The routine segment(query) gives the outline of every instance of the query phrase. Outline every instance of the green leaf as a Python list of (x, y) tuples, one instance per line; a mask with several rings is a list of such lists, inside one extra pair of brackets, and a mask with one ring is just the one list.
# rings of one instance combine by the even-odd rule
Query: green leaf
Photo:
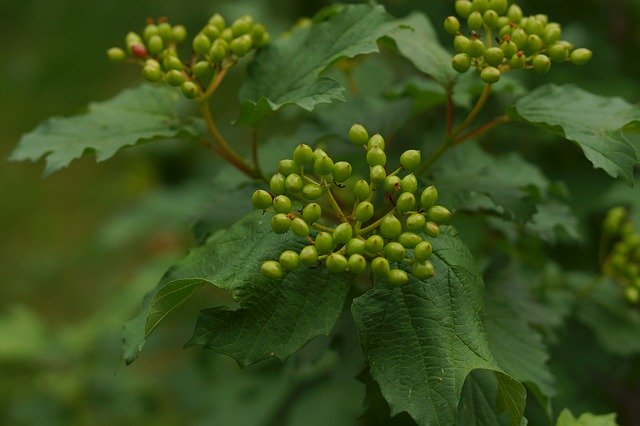
[(640, 160), (634, 148), (623, 134), (623, 128), (629, 124), (640, 122), (640, 108), (636, 105), (632, 105), (620, 98), (611, 98), (595, 95), (571, 85), (558, 86), (551, 84), (540, 87), (518, 101), (508, 112), (511, 117), (559, 135), (578, 144), (586, 156), (596, 168), (601, 168), (613, 177), (623, 176), (629, 184), (633, 185), (633, 168)]
[(456, 78), (458, 74), (451, 66), (451, 55), (439, 42), (435, 31), (427, 16), (422, 13), (416, 12), (396, 22), (402, 25), (401, 30), (388, 35), (395, 43), (400, 53), (413, 63), (417, 69), (433, 78), (436, 81), (443, 86), (447, 86)]
[(467, 377), (463, 386), (461, 398), (458, 407), (457, 425), (485, 425), (489, 426), (502, 425), (520, 425), (524, 414), (524, 405), (519, 402), (526, 400), (526, 391), (517, 381), (505, 374), (494, 370), (478, 369), (471, 372)]
[(397, 26), (381, 5), (363, 4), (361, 5), (340, 5), (331, 7), (320, 12), (314, 19), (312, 25), (296, 29), (274, 41), (257, 55), (249, 70), (249, 79), (241, 91), (243, 103), (238, 123), (248, 125), (255, 125), (268, 114), (290, 104), (294, 104), (310, 112), (317, 104), (331, 102), (335, 100), (344, 100), (343, 92), (344, 88), (335, 80), (321, 76), (322, 72), (341, 58), (352, 58), (358, 55), (378, 52), (377, 40), (397, 30)]
[[(409, 283), (401, 288), (388, 286), (385, 282), (377, 282), (375, 287), (356, 299), (352, 306), (352, 313), (358, 329), (363, 350), (370, 364), (371, 375), (379, 384), (382, 394), (389, 404), (392, 416), (405, 411), (419, 424), (451, 424), (455, 421), (458, 402), (465, 378), (472, 370), (480, 368), (495, 370), (499, 368), (490, 350), (482, 319), (483, 303), (483, 281), (472, 256), (453, 228), (447, 227), (439, 238), (432, 240), (434, 251), (432, 261), (436, 269), (436, 277), (423, 282), (410, 275)], [(509, 416), (517, 416), (524, 408), (523, 390), (521, 385), (517, 385), (519, 392), (510, 394), (519, 410), (509, 412)]]
[(574, 417), (574, 416), (569, 409), (564, 409), (560, 414), (557, 420), (556, 426), (617, 426), (616, 417), (618, 416), (614, 413), (603, 415), (597, 415), (590, 413), (584, 413), (578, 418)]
[(46, 158), (45, 176), (69, 165), (74, 160), (86, 153), (94, 153), (98, 162), (111, 158), (120, 148), (160, 138), (172, 138), (185, 134), (193, 134), (180, 119), (179, 110), (184, 97), (175, 89), (145, 85), (141, 85), (124, 91), (113, 98), (103, 102), (90, 104), (86, 113), (71, 117), (53, 117), (41, 124), (36, 129), (22, 137), (17, 147), (10, 156), (11, 161), (29, 160), (36, 161), (42, 157)]

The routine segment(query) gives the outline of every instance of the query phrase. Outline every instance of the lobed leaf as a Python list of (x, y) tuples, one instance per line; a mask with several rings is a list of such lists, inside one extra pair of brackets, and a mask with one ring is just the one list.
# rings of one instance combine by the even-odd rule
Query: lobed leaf
[(184, 98), (176, 89), (146, 85), (140, 85), (123, 91), (116, 96), (103, 102), (90, 104), (86, 113), (71, 117), (53, 117), (41, 124), (34, 130), (24, 135), (10, 157), (11, 161), (31, 160), (36, 161), (42, 157), (46, 159), (45, 175), (49, 175), (67, 166), (74, 160), (87, 153), (94, 153), (98, 162), (110, 159), (120, 148), (157, 139), (167, 139), (193, 133), (182, 120), (179, 111)]
[(561, 86), (550, 84), (538, 88), (519, 100), (516, 104), (508, 109), (508, 114), (513, 118), (559, 135), (578, 144), (586, 156), (595, 168), (600, 168), (613, 177), (623, 176), (631, 186), (633, 183), (633, 167), (640, 162), (640, 158), (633, 145), (629, 143), (623, 132), (625, 126), (640, 122), (640, 107), (628, 103), (620, 98), (599, 96), (571, 85)]
[(572, 413), (569, 409), (565, 409), (560, 413), (555, 426), (617, 426), (616, 417), (618, 416), (614, 413), (603, 415), (596, 415), (592, 413), (584, 413), (577, 418)]

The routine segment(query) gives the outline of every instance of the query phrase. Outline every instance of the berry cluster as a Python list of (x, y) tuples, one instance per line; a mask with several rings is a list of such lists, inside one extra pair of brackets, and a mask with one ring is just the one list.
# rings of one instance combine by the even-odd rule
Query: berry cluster
[(185, 41), (188, 33), (183, 25), (171, 26), (164, 17), (156, 21), (149, 19), (141, 35), (130, 31), (125, 38), (126, 50), (116, 47), (111, 48), (106, 52), (110, 60), (120, 62), (127, 59), (141, 65), (143, 78), (150, 82), (163, 81), (172, 86), (179, 87), (184, 95), (190, 99), (198, 97), (205, 91), (213, 76), (217, 73), (232, 66), (253, 49), (259, 48), (269, 43), (269, 35), (262, 24), (253, 22), (251, 16), (244, 16), (234, 21), (230, 26), (226, 26), (225, 19), (219, 14), (214, 14), (192, 41), (193, 53), (189, 61), (184, 62), (180, 59), (177, 49), (178, 45)]
[(628, 302), (636, 304), (640, 302), (640, 231), (636, 230), (633, 223), (628, 217), (628, 213), (623, 207), (617, 207), (612, 209), (608, 212), (603, 224), (604, 232), (615, 241), (605, 263), (604, 272), (613, 277), (624, 286), (624, 295)]
[(549, 21), (547, 15), (541, 14), (524, 17), (522, 10), (517, 4), (508, 5), (508, 0), (456, 0), (455, 9), (459, 17), (467, 21), (468, 35), (463, 34), (461, 23), (456, 16), (448, 16), (444, 22), (444, 29), (454, 37), (454, 47), (457, 52), (452, 59), (452, 68), (461, 73), (466, 73), (473, 65), (480, 73), (480, 77), (485, 83), (492, 84), (500, 79), (501, 74), (511, 69), (532, 68), (540, 74), (548, 73), (552, 61), (557, 62), (571, 61), (574, 65), (581, 65), (589, 61), (592, 55), (590, 50), (583, 48), (574, 49), (574, 45), (567, 41), (561, 40), (562, 32), (560, 24)]
[[(282, 234), (290, 230), (309, 243), (299, 252), (288, 250), (282, 252), (278, 260), (266, 260), (260, 270), (268, 278), (281, 279), (285, 272), (303, 266), (313, 268), (324, 264), (328, 270), (334, 273), (350, 272), (356, 274), (364, 272), (369, 264), (373, 274), (384, 278), (391, 284), (401, 286), (408, 282), (407, 268), (418, 279), (427, 279), (435, 274), (434, 266), (429, 260), (433, 247), (426, 237), (437, 237), (440, 231), (439, 225), (449, 221), (452, 212), (437, 204), (438, 192), (433, 185), (418, 192), (418, 180), (412, 172), (421, 163), (420, 150), (409, 150), (402, 153), (399, 168), (388, 174), (384, 139), (379, 133), (370, 137), (362, 125), (354, 124), (349, 131), (349, 138), (353, 144), (363, 147), (369, 170), (369, 180), (352, 178), (352, 165), (346, 161), (335, 161), (320, 148), (314, 150), (306, 144), (300, 144), (293, 151), (291, 159), (280, 160), (277, 171), (270, 180), (270, 191), (256, 190), (251, 197), (255, 208), (275, 212), (270, 225), (275, 233)], [(335, 190), (350, 191), (348, 197), (354, 200), (350, 214), (345, 214), (334, 194)], [(376, 218), (375, 193), (385, 193), (380, 199), (383, 210)], [(335, 212), (333, 220), (341, 223), (332, 227), (320, 223)], [(302, 208), (294, 209), (294, 200), (301, 203)]]

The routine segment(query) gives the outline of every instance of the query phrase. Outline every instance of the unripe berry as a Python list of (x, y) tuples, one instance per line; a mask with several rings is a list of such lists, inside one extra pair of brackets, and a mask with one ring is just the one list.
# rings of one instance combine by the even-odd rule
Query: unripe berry
[(184, 69), (184, 65), (179, 58), (173, 55), (166, 55), (163, 61), (164, 68), (167, 70), (176, 70), (181, 71)]
[(383, 150), (384, 150), (386, 145), (385, 142), (384, 138), (379, 134), (374, 134), (369, 140), (367, 144), (367, 149), (370, 150), (374, 148), (379, 148)]
[(471, 57), (476, 58), (483, 56), (485, 50), (485, 46), (483, 42), (478, 38), (471, 40), (469, 47), (467, 52)]
[(476, 31), (480, 30), (483, 26), (484, 22), (483, 23), (483, 18), (481, 12), (477, 11), (474, 11), (468, 16), (467, 20), (467, 24), (470, 30)]
[(566, 62), (569, 58), (569, 50), (565, 44), (561, 43), (555, 43), (549, 47), (547, 51), (547, 54), (553, 62)]
[(116, 47), (113, 47), (109, 49), (108, 48), (107, 53), (108, 59), (113, 62), (121, 62), (125, 60), (126, 56), (126, 54), (124, 50), (120, 48)]
[(256, 23), (252, 28), (250, 33), (255, 45), (259, 47), (264, 38), (267, 34), (266, 29), (264, 25), (260, 23)]
[(313, 161), (313, 149), (309, 145), (305, 144), (299, 144), (293, 151), (292, 156), (293, 160), (300, 166), (304, 165), (309, 164)]
[(519, 51), (514, 55), (512, 56), (510, 60), (510, 64), (511, 68), (516, 69), (521, 69), (525, 67), (526, 65), (526, 56), (525, 56), (523, 51)]
[(500, 15), (502, 15), (507, 11), (508, 1), (506, 0), (490, 0), (489, 3), (489, 8), (495, 11)]
[(432, 254), (433, 249), (431, 243), (427, 241), (422, 241), (414, 247), (414, 256), (417, 261), (420, 262), (426, 261)]
[(211, 73), (212, 70), (210, 64), (206, 61), (198, 61), (192, 66), (191, 70), (194, 75), (199, 78), (204, 78), (208, 77)]
[(215, 26), (221, 31), (225, 28), (226, 24), (224, 19), (220, 14), (216, 13), (209, 19), (208, 23), (213, 25)]
[(199, 55), (204, 55), (209, 52), (211, 46), (211, 42), (209, 38), (204, 34), (200, 33), (194, 37), (192, 45), (194, 51)]
[(215, 26), (211, 24), (208, 24), (203, 28), (202, 33), (207, 36), (210, 40), (216, 40), (220, 35), (220, 30)]
[(584, 48), (580, 48), (573, 50), (570, 54), (570, 59), (573, 65), (582, 65), (586, 63), (591, 59), (592, 55), (592, 51), (588, 49)]
[(171, 36), (173, 41), (178, 44), (183, 42), (186, 38), (187, 34), (187, 32), (186, 28), (182, 25), (177, 25), (172, 28), (172, 36)]
[(333, 168), (331, 173), (335, 181), (340, 183), (346, 181), (350, 177), (352, 172), (352, 168), (351, 164), (345, 161), (341, 161), (334, 164)]
[(527, 39), (527, 35), (525, 31), (521, 28), (517, 28), (512, 31), (511, 35), (511, 39), (517, 46), (519, 50), (523, 50)]
[(286, 177), (287, 176), (293, 173), (297, 173), (300, 171), (300, 167), (293, 161), (295, 160), (287, 159), (283, 159), (278, 162), (278, 172), (284, 176)]
[(549, 71), (551, 64), (549, 57), (543, 54), (538, 54), (533, 57), (532, 64), (535, 71), (540, 74), (543, 74)]
[(299, 255), (301, 263), (305, 266), (310, 267), (316, 266), (318, 262), (318, 251), (314, 245), (308, 245), (301, 250)]
[(427, 214), (428, 219), (439, 224), (445, 224), (450, 220), (452, 215), (450, 211), (446, 208), (442, 206), (438, 205), (434, 205), (428, 209)]
[(234, 39), (233, 33), (231, 29), (232, 28), (226, 28), (221, 31), (220, 38), (229, 43)]
[(251, 31), (253, 24), (253, 19), (248, 15), (243, 16), (237, 19), (232, 23), (231, 28), (235, 37), (240, 36), (247, 33)]
[(562, 31), (560, 25), (556, 23), (548, 23), (544, 28), (541, 38), (545, 45), (551, 45), (561, 39)]
[(398, 262), (402, 260), (405, 256), (405, 249), (403, 245), (397, 242), (389, 242), (384, 248), (385, 257), (392, 262)]
[(440, 232), (438, 224), (434, 222), (428, 221), (425, 226), (425, 232), (428, 236), (433, 237), (438, 237)]
[(435, 269), (430, 261), (426, 261), (424, 262), (415, 262), (412, 264), (411, 271), (412, 275), (421, 280), (425, 280), (430, 278), (435, 275)]
[(507, 17), (507, 23), (500, 28), (499, 33), (499, 37), (501, 40), (505, 39), (505, 36), (509, 36), (509, 40), (510, 39), (511, 31), (512, 33), (513, 29), (509, 23)]
[(383, 166), (379, 165), (370, 168), (370, 180), (374, 183), (378, 185), (383, 183), (386, 177), (386, 172)]
[(164, 48), (164, 43), (162, 38), (158, 35), (153, 35), (149, 40), (147, 44), (148, 47), (150, 52), (155, 55), (161, 52)]
[(266, 209), (272, 205), (272, 197), (267, 191), (263, 190), (256, 190), (252, 195), (251, 199), (253, 204), (255, 208), (260, 209)]
[(446, 32), (452, 35), (455, 35), (460, 29), (460, 23), (456, 17), (454, 16), (449, 16), (445, 19), (444, 24), (444, 28)]
[(416, 169), (420, 165), (421, 159), (421, 154), (420, 150), (407, 150), (402, 153), (400, 157), (400, 164), (404, 169), (408, 171), (412, 171)]
[(387, 214), (382, 220), (380, 226), (380, 233), (384, 238), (393, 239), (397, 238), (402, 232), (402, 225), (399, 219), (392, 214)]
[(532, 35), (541, 35), (543, 31), (543, 23), (536, 17), (528, 17), (525, 22), (521, 22), (521, 24), (526, 33)]
[(473, 7), (471, 1), (467, 0), (457, 0), (455, 3), (455, 8), (456, 12), (461, 18), (465, 19), (469, 16), (473, 9)]
[(315, 245), (317, 250), (319, 254), (326, 254), (332, 251), (334, 247), (334, 243), (332, 235), (326, 232), (319, 232), (315, 239)]
[(391, 285), (400, 287), (406, 285), (408, 281), (408, 276), (406, 272), (400, 269), (392, 269), (387, 276), (387, 280)]
[(379, 165), (383, 167), (386, 163), (386, 155), (384, 151), (379, 148), (375, 147), (370, 149), (369, 149), (366, 155), (367, 162), (371, 167)]
[(294, 251), (290, 250), (285, 250), (287, 251), (282, 252), (279, 258), (279, 262), (282, 267), (285, 271), (289, 271), (298, 268), (300, 264), (300, 259), (299, 254)]
[(347, 254), (351, 255), (356, 254), (364, 254), (366, 249), (366, 241), (360, 238), (356, 237), (349, 240), (346, 245)]
[(172, 37), (172, 28), (170, 24), (166, 22), (163, 22), (157, 25), (158, 35), (165, 41), (170, 41)]
[(287, 191), (293, 193), (297, 193), (301, 191), (304, 185), (304, 182), (300, 175), (296, 174), (297, 173), (292, 173), (286, 177), (285, 183)]
[(283, 234), (287, 232), (290, 228), (291, 224), (291, 219), (285, 214), (280, 213), (273, 216), (271, 220), (271, 226), (274, 233), (279, 234)]
[(398, 198), (396, 202), (396, 206), (397, 210), (404, 213), (413, 209), (415, 205), (416, 201), (414, 194), (407, 192), (403, 192)]
[(497, 66), (501, 64), (504, 58), (505, 54), (501, 48), (497, 47), (493, 47), (485, 50), (484, 55), (484, 59), (487, 64), (493, 67)]
[(509, 21), (508, 17), (504, 16), (499, 16), (498, 21), (498, 28), (504, 28), (505, 26), (509, 26), (510, 21)]
[(230, 49), (234, 54), (240, 58), (246, 55), (250, 51), (252, 47), (253, 41), (250, 35), (245, 34), (234, 39), (229, 43)]
[(517, 53), (518, 49), (517, 45), (513, 42), (513, 41), (509, 40), (508, 41), (504, 41), (500, 46), (500, 47), (504, 53), (505, 58), (510, 58)]
[(413, 173), (411, 173), (407, 175), (401, 180), (401, 187), (403, 192), (414, 193), (416, 192), (418, 185), (417, 179)]
[(478, 11), (483, 14), (489, 7), (489, 0), (473, 0), (472, 3), (473, 6), (473, 10)]
[(134, 32), (129, 32), (125, 37), (125, 44), (129, 50), (130, 52), (132, 44), (142, 44), (142, 40), (139, 35)]
[(309, 234), (309, 227), (305, 221), (302, 219), (297, 217), (293, 219), (292, 220), (290, 228), (292, 232), (296, 235), (300, 237), (307, 237)]
[(639, 289), (635, 287), (627, 286), (624, 291), (624, 294), (625, 300), (629, 303), (633, 304), (637, 304), (640, 300), (640, 291)]
[(373, 204), (367, 201), (361, 201), (357, 206), (354, 213), (356, 220), (360, 222), (364, 223), (368, 221), (373, 217), (374, 213), (374, 208)]
[(382, 250), (384, 246), (384, 242), (383, 238), (379, 235), (373, 235), (368, 237), (365, 244), (365, 248), (368, 253), (374, 254), (378, 253)]
[(438, 196), (438, 192), (435, 186), (431, 185), (423, 190), (420, 199), (420, 204), (423, 209), (427, 209), (432, 206), (437, 202)]
[(209, 60), (213, 63), (219, 63), (223, 61), (227, 56), (229, 51), (229, 47), (227, 42), (222, 39), (216, 39), (212, 44), (209, 53)]
[(353, 124), (349, 131), (349, 139), (352, 143), (356, 145), (361, 146), (365, 145), (369, 141), (369, 136), (367, 131), (365, 127), (360, 124)]
[(164, 79), (169, 85), (176, 87), (180, 86), (185, 82), (185, 78), (184, 74), (180, 71), (176, 70), (171, 70), (165, 74)]
[(322, 211), (320, 205), (316, 203), (308, 203), (303, 209), (302, 213), (302, 217), (307, 224), (312, 224), (320, 219)]
[(302, 192), (303, 197), (310, 200), (314, 200), (318, 198), (322, 195), (323, 191), (322, 187), (314, 183), (303, 185)]
[(532, 54), (534, 54), (540, 51), (543, 45), (543, 43), (541, 39), (538, 35), (534, 34), (530, 34), (527, 38), (525, 44), (525, 50), (526, 50)]
[(383, 257), (377, 257), (372, 260), (371, 265), (371, 270), (373, 274), (381, 277), (386, 278), (389, 274), (390, 270), (390, 266), (388, 260)]
[(493, 84), (497, 82), (500, 78), (501, 74), (499, 70), (498, 69), (494, 67), (488, 66), (481, 71), (480, 76), (482, 81), (488, 84)]
[(283, 277), (284, 273), (283, 269), (279, 262), (270, 260), (262, 263), (261, 268), (261, 273), (266, 277), (272, 279), (280, 279)]
[(424, 227), (426, 220), (424, 215), (420, 213), (415, 213), (411, 215), (406, 219), (406, 226), (408, 230), (413, 231), (421, 231)]
[(354, 185), (353, 192), (356, 200), (361, 201), (366, 200), (369, 196), (371, 191), (368, 182), (363, 179), (359, 179)]
[(407, 248), (413, 248), (417, 246), (421, 241), (422, 243), (422, 238), (418, 234), (411, 232), (403, 232), (398, 236), (398, 240), (400, 244)]
[(286, 180), (285, 176), (279, 173), (275, 173), (270, 180), (270, 186), (271, 192), (277, 195), (285, 194), (286, 190)]
[(290, 212), (292, 207), (292, 203), (288, 196), (282, 195), (277, 195), (273, 200), (273, 206), (276, 213), (285, 213), (285, 214)]
[(194, 99), (195, 98), (200, 94), (200, 90), (199, 86), (195, 83), (191, 81), (185, 81), (181, 86), (181, 90), (184, 96), (190, 99)]
[(334, 165), (333, 161), (330, 157), (326, 156), (319, 157), (314, 163), (314, 170), (317, 174), (322, 175), (327, 175), (331, 174)]
[(471, 65), (471, 58), (468, 54), (464, 53), (458, 53), (452, 57), (452, 63), (451, 61), (452, 66), (456, 71), (460, 73), (464, 73), (468, 71)]
[(367, 264), (366, 259), (360, 254), (354, 254), (349, 257), (348, 262), (348, 267), (351, 272), (355, 274), (359, 274), (364, 272), (366, 268)]
[(346, 244), (352, 237), (353, 233), (352, 226), (348, 223), (342, 223), (337, 226), (333, 232), (333, 240), (336, 245)]
[(522, 10), (518, 5), (514, 4), (513, 4), (508, 8), (507, 12), (507, 16), (509, 20), (515, 23), (519, 23), (522, 18), (523, 14)]
[(383, 188), (385, 191), (393, 193), (401, 190), (401, 179), (396, 175), (392, 175), (386, 177), (383, 184)]
[(142, 72), (143, 78), (147, 81), (151, 82), (155, 82), (159, 81), (162, 77), (163, 75), (160, 67), (159, 66), (149, 65), (145, 65), (142, 70)]
[(483, 17), (483, 22), (486, 27), (491, 29), (498, 28), (499, 22), (499, 15), (496, 11), (489, 9), (484, 12)]
[(152, 36), (157, 35), (158, 35), (158, 28), (155, 24), (149, 24), (145, 26), (145, 27), (142, 35), (145, 40), (149, 40)]
[(454, 39), (454, 47), (457, 52), (464, 53), (468, 53), (470, 49), (471, 44), (471, 40), (467, 37), (463, 35), (457, 35)]

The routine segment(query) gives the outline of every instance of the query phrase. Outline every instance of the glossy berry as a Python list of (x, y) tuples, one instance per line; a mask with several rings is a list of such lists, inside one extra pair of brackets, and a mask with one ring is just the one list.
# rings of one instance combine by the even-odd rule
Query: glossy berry
[(348, 262), (348, 267), (350, 271), (355, 274), (359, 274), (365, 271), (367, 264), (366, 259), (360, 254), (354, 254), (349, 257)]
[(471, 63), (471, 57), (466, 53), (458, 53), (452, 57), (451, 65), (457, 72), (461, 73), (465, 73), (470, 69)]
[(369, 149), (366, 155), (367, 163), (372, 167), (377, 165), (384, 166), (386, 163), (386, 154), (381, 148), (375, 147), (370, 149)]
[(183, 63), (182, 63), (178, 57), (171, 55), (167, 55), (164, 59), (163, 64), (166, 70), (176, 70), (181, 71), (185, 68)]
[(349, 133), (349, 140), (354, 144), (360, 146), (367, 144), (369, 137), (368, 133), (365, 127), (359, 124), (355, 124), (350, 127)]
[(368, 237), (365, 243), (365, 248), (367, 252), (374, 254), (378, 253), (382, 250), (384, 246), (384, 242), (383, 238), (379, 235), (373, 235)]
[(286, 193), (286, 180), (285, 176), (279, 173), (275, 173), (270, 180), (270, 184), (269, 185), (272, 193), (276, 195), (280, 195)]
[(191, 81), (185, 81), (181, 86), (181, 90), (184, 96), (190, 99), (193, 99), (200, 95), (200, 90), (199, 86), (195, 83)]
[(160, 80), (163, 76), (162, 70), (159, 66), (151, 65), (145, 65), (142, 70), (142, 74), (144, 79), (149, 82), (156, 82)]
[(346, 245), (347, 254), (351, 255), (356, 254), (364, 254), (366, 249), (366, 241), (360, 238), (356, 237), (349, 240)]
[(290, 228), (292, 232), (296, 235), (300, 237), (305, 237), (309, 235), (309, 227), (306, 222), (302, 219), (298, 217), (297, 217), (293, 219), (292, 220)]
[(348, 223), (340, 223), (335, 229), (332, 236), (334, 243), (338, 245), (345, 244), (352, 238), (353, 233), (351, 225)]
[(185, 77), (183, 73), (177, 70), (171, 70), (165, 74), (164, 79), (169, 85), (176, 87), (181, 86), (185, 81)]
[(541, 49), (543, 45), (543, 43), (541, 39), (538, 35), (534, 34), (530, 34), (527, 38), (525, 42), (525, 50), (532, 54), (538, 53)]
[(499, 81), (501, 75), (500, 71), (496, 68), (494, 67), (488, 66), (481, 71), (480, 76), (482, 81), (488, 84), (493, 84)]
[(387, 192), (395, 193), (401, 190), (401, 180), (397, 175), (393, 175), (391, 176), (387, 176), (384, 181), (383, 185), (383, 189)]
[(270, 260), (271, 261), (266, 261), (262, 263), (261, 268), (261, 273), (266, 277), (272, 279), (280, 279), (284, 276), (284, 271), (282, 267), (279, 262)]
[(401, 212), (407, 212), (411, 210), (415, 207), (416, 200), (414, 195), (410, 192), (403, 192), (396, 201), (396, 208)]
[(297, 193), (301, 191), (304, 186), (304, 182), (300, 175), (296, 173), (292, 173), (287, 176), (285, 181), (285, 185), (288, 192), (293, 193)]
[(352, 172), (352, 168), (351, 164), (345, 161), (339, 161), (334, 164), (331, 174), (332, 174), (333, 178), (336, 182), (344, 182), (350, 177)]
[(191, 70), (196, 77), (200, 78), (204, 78), (208, 77), (211, 73), (212, 69), (210, 65), (207, 61), (198, 61), (192, 66)]
[(303, 209), (302, 213), (302, 217), (307, 224), (311, 224), (315, 222), (320, 219), (322, 210), (320, 205), (316, 203), (308, 203)]
[(283, 234), (287, 232), (290, 228), (291, 224), (291, 219), (285, 214), (280, 213), (275, 215), (271, 219), (271, 226), (274, 233), (279, 234)]
[(107, 50), (107, 55), (109, 60), (113, 62), (120, 62), (124, 61), (126, 57), (126, 53), (123, 49), (116, 47), (114, 47)]
[(423, 262), (413, 262), (411, 269), (411, 273), (417, 278), (423, 280), (431, 278), (435, 275), (435, 269), (430, 261)]
[(386, 278), (391, 285), (400, 287), (406, 285), (408, 281), (408, 276), (406, 272), (400, 269), (393, 269), (389, 271), (389, 272)]
[(277, 195), (273, 200), (273, 206), (276, 213), (290, 213), (292, 206), (292, 202), (287, 196), (283, 195)]
[(405, 249), (403, 245), (398, 242), (389, 242), (384, 248), (384, 252), (385, 256), (389, 261), (394, 262), (398, 262), (402, 260), (405, 256)]
[(383, 257), (375, 257), (371, 262), (371, 270), (373, 274), (381, 277), (386, 278), (390, 271), (390, 266), (388, 260)]
[(470, 15), (473, 10), (472, 2), (468, 0), (457, 0), (455, 3), (455, 10), (458, 15), (459, 16), (464, 19), (465, 19)]
[(321, 254), (325, 254), (329, 253), (333, 250), (334, 244), (332, 235), (326, 232), (319, 232), (315, 239), (315, 244), (317, 251)]
[(347, 269), (348, 265), (348, 261), (342, 254), (338, 253), (331, 253), (327, 258), (325, 262), (326, 266), (328, 270), (334, 273), (339, 273), (343, 272)]
[(483, 41), (478, 38), (471, 40), (469, 47), (467, 52), (471, 57), (476, 58), (483, 56), (485, 50), (485, 46), (483, 42)]
[(509, 59), (518, 52), (518, 47), (513, 41), (509, 40), (508, 41), (504, 41), (500, 46), (500, 47), (504, 53), (504, 57), (508, 59)]
[(437, 202), (438, 197), (438, 193), (436, 187), (432, 185), (424, 189), (421, 195), (420, 200), (421, 207), (424, 209), (427, 209), (432, 206)]
[(499, 15), (503, 15), (507, 10), (508, 2), (507, 0), (490, 0), (489, 3), (489, 9), (496, 11)]
[(399, 219), (392, 214), (387, 214), (382, 220), (380, 224), (380, 231), (381, 235), (385, 238), (394, 239), (398, 237), (402, 232), (402, 225)]
[(209, 38), (204, 34), (200, 33), (194, 37), (192, 44), (193, 49), (196, 54), (200, 55), (204, 55), (209, 52), (211, 46), (211, 42)]
[(463, 35), (457, 35), (454, 39), (454, 47), (457, 52), (462, 53), (468, 53), (470, 49), (471, 44), (471, 40), (467, 37)]
[(435, 222), (439, 224), (443, 224), (448, 223), (452, 215), (450, 211), (446, 208), (442, 206), (438, 205), (434, 205), (427, 210), (427, 216), (429, 220)]
[(555, 23), (551, 23), (546, 25), (543, 31), (541, 38), (545, 45), (551, 45), (561, 39), (562, 31), (560, 25)]
[(318, 158), (314, 163), (314, 170), (317, 174), (322, 175), (330, 175), (333, 170), (334, 163), (331, 158), (325, 155)]
[(417, 246), (423, 239), (417, 234), (412, 232), (403, 232), (398, 236), (398, 240), (400, 244), (407, 248), (413, 248)]
[(422, 241), (414, 247), (414, 257), (418, 262), (422, 262), (428, 259), (432, 254), (432, 246), (430, 242), (426, 241)]
[(305, 266), (309, 267), (316, 266), (318, 262), (318, 251), (314, 245), (308, 245), (303, 248), (300, 252), (299, 256), (300, 258), (300, 262)]
[(547, 54), (552, 61), (557, 62), (566, 62), (569, 58), (569, 50), (565, 44), (561, 43), (555, 43), (547, 49)]
[(209, 24), (203, 28), (202, 33), (207, 36), (210, 40), (216, 40), (220, 35), (220, 30), (215, 26), (211, 24)]
[(287, 250), (282, 252), (279, 258), (279, 262), (282, 267), (285, 271), (289, 271), (298, 268), (300, 264), (300, 259), (299, 254), (291, 250)]
[(253, 41), (250, 35), (244, 34), (234, 39), (229, 43), (230, 49), (234, 54), (240, 58), (244, 57), (252, 48)]
[(231, 24), (231, 28), (235, 37), (241, 35), (246, 34), (251, 31), (253, 24), (253, 20), (250, 16), (246, 15), (237, 19)]
[(460, 29), (460, 23), (458, 19), (454, 16), (450, 16), (445, 19), (444, 24), (444, 28), (446, 32), (452, 35), (455, 35)]
[(297, 173), (301, 170), (297, 163), (293, 160), (289, 159), (283, 159), (278, 162), (278, 172), (284, 176), (286, 177), (287, 176), (293, 173)]
[(358, 204), (354, 212), (355, 219), (359, 222), (365, 223), (373, 217), (374, 213), (374, 208), (373, 204), (367, 201), (363, 201)]
[(513, 41), (517, 46), (519, 50), (523, 50), (525, 48), (525, 44), (527, 39), (527, 33), (521, 28), (517, 28), (512, 31), (510, 38), (511, 36), (511, 41)]
[(491, 66), (497, 66), (502, 63), (505, 56), (504, 52), (501, 48), (497, 47), (493, 47), (485, 50), (484, 55), (484, 59), (487, 64)]
[(586, 63), (591, 59), (592, 55), (592, 51), (588, 49), (584, 48), (580, 48), (573, 50), (570, 54), (570, 59), (573, 65), (582, 65)]
[(222, 39), (216, 39), (212, 44), (209, 53), (209, 60), (213, 63), (219, 63), (223, 61), (227, 57), (229, 50), (227, 42)]
[(489, 0), (473, 0), (472, 2), (473, 6), (473, 9), (480, 12), (481, 13), (485, 12), (489, 7)]
[(483, 26), (484, 22), (483, 21), (482, 13), (476, 10), (469, 15), (467, 19), (467, 24), (470, 30), (476, 31), (480, 30)]
[(220, 14), (216, 13), (209, 19), (208, 23), (215, 26), (221, 31), (224, 29), (226, 25), (225, 20)]
[(511, 68), (516, 69), (521, 69), (525, 67), (526, 65), (526, 56), (525, 56), (523, 51), (519, 51), (514, 55), (512, 56), (510, 60), (510, 64)]
[(310, 183), (303, 186), (302, 190), (302, 194), (305, 199), (313, 200), (317, 199), (322, 195), (323, 191), (322, 187), (314, 183)]
[(383, 150), (385, 149), (386, 144), (384, 139), (380, 134), (379, 134), (372, 135), (367, 144), (367, 149), (370, 150), (374, 148), (379, 148)]
[(402, 178), (401, 183), (401, 187), (403, 192), (415, 193), (417, 189), (418, 185), (417, 179), (413, 173), (411, 173)]
[(148, 40), (147, 45), (151, 54), (156, 55), (160, 53), (164, 48), (164, 43), (162, 38), (158, 35), (154, 35)]
[(305, 144), (299, 144), (293, 151), (292, 156), (293, 160), (300, 166), (304, 165), (309, 164), (313, 161), (313, 149), (309, 145)]
[(383, 183), (386, 177), (386, 172), (383, 166), (379, 165), (370, 168), (370, 178), (372, 182), (378, 185)]
[(483, 17), (483, 21), (484, 25), (488, 28), (494, 29), (497, 28), (500, 22), (499, 18), (499, 14), (496, 11), (489, 9), (484, 12)]
[(540, 74), (543, 74), (549, 71), (551, 64), (549, 57), (543, 54), (538, 54), (534, 56), (532, 61), (532, 65), (535, 71)]
[(438, 224), (434, 222), (430, 221), (428, 221), (425, 225), (425, 232), (428, 236), (433, 237), (438, 237), (440, 232)]
[(135, 56), (142, 59), (146, 58), (148, 54), (147, 48), (142, 44), (136, 43), (135, 43), (131, 45), (130, 50), (131, 48), (131, 53)]
[(363, 179), (359, 179), (354, 185), (353, 191), (355, 199), (361, 201), (366, 200), (369, 196), (371, 191), (368, 182)]
[(515, 23), (519, 23), (522, 18), (523, 14), (522, 10), (518, 5), (514, 4), (510, 5), (507, 11), (507, 16), (510, 21)]
[(251, 200), (254, 207), (258, 209), (266, 209), (272, 205), (272, 197), (267, 191), (258, 189), (252, 195)]

